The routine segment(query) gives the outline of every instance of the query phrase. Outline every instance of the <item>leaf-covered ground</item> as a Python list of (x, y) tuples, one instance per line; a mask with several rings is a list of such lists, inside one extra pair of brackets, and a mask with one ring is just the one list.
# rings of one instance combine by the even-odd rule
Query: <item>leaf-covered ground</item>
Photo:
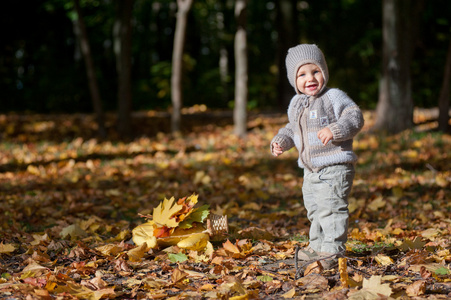
[[(248, 138), (241, 140), (233, 136), (229, 113), (187, 114), (184, 136), (174, 137), (158, 132), (168, 128), (168, 118), (152, 112), (135, 116), (135, 131), (143, 135), (129, 142), (101, 141), (94, 138), (95, 127), (91, 117), (82, 115), (0, 115), (0, 299), (207, 299), (347, 299), (412, 298), (445, 299), (451, 297), (451, 240), (451, 136), (430, 131), (409, 131), (393, 136), (382, 136), (369, 133), (373, 114), (365, 112), (366, 127), (353, 144), (359, 156), (356, 179), (349, 205), (351, 215), (346, 257), (339, 270), (321, 271), (320, 266), (299, 266), (297, 275), (293, 260), (296, 246), (307, 246), (309, 224), (301, 199), (302, 171), (296, 167), (296, 151), (291, 151), (276, 159), (269, 154), (269, 141), (286, 120), (285, 114), (255, 114), (250, 117)], [(207, 254), (170, 247), (145, 251), (133, 244), (131, 230), (145, 221), (138, 214), (147, 215), (166, 197), (180, 198), (198, 193), (200, 204), (209, 204), (212, 213), (229, 216), (229, 237), (212, 242), (214, 253)], [(114, 137), (114, 122), (110, 116), (108, 127)], [(423, 121), (428, 116), (417, 112), (416, 121)]]

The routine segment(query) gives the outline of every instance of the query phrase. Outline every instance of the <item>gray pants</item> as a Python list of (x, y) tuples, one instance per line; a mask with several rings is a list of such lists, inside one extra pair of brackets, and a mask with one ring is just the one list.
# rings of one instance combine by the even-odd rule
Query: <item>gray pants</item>
[(304, 168), (304, 180), (302, 189), (303, 193), (304, 204), (307, 211), (307, 216), (311, 223), (309, 235), (310, 243), (310, 247), (317, 252), (337, 253), (346, 251), (345, 245), (347, 237), (349, 213), (348, 208), (348, 199), (352, 186), (355, 173), (354, 166), (350, 164), (344, 165), (336, 165), (323, 168), (317, 174)]

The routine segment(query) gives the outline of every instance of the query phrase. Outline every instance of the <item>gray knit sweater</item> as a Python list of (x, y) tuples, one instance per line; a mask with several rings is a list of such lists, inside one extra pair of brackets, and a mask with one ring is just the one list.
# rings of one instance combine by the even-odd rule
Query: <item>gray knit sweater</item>
[[(357, 161), (357, 157), (352, 148), (353, 138), (361, 129), (364, 125), (364, 121), (362, 113), (358, 106), (348, 97), (346, 93), (338, 89), (333, 89), (325, 88), (319, 96), (309, 96), (302, 94), (298, 94), (293, 97), (288, 108), (288, 116), (289, 122), (285, 127), (280, 129), (278, 133), (271, 141), (271, 147), (274, 142), (278, 143), (285, 152), (295, 146), (299, 153), (298, 165), (302, 168), (306, 168), (314, 172), (317, 172), (327, 166), (341, 164), (352, 164)], [(327, 126), (333, 134), (333, 138), (327, 145), (323, 145), (317, 136), (317, 132)]]

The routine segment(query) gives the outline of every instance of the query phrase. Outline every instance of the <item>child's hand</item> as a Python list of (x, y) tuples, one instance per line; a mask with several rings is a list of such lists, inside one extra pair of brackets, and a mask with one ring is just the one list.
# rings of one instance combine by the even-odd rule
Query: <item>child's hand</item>
[(283, 153), (283, 152), (282, 148), (277, 144), (279, 143), (273, 143), (272, 146), (272, 154), (277, 157), (278, 156)]
[(331, 131), (328, 127), (325, 127), (317, 133), (317, 137), (320, 139), (324, 146), (325, 145), (329, 142), (329, 141), (333, 139), (333, 135)]

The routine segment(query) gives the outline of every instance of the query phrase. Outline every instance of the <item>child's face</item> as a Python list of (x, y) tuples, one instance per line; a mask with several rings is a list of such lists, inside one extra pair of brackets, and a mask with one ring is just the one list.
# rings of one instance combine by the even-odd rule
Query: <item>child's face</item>
[(297, 73), (296, 80), (297, 89), (302, 93), (311, 96), (318, 94), (322, 88), (324, 84), (324, 79), (321, 70), (317, 65), (313, 64), (305, 64), (299, 68)]

